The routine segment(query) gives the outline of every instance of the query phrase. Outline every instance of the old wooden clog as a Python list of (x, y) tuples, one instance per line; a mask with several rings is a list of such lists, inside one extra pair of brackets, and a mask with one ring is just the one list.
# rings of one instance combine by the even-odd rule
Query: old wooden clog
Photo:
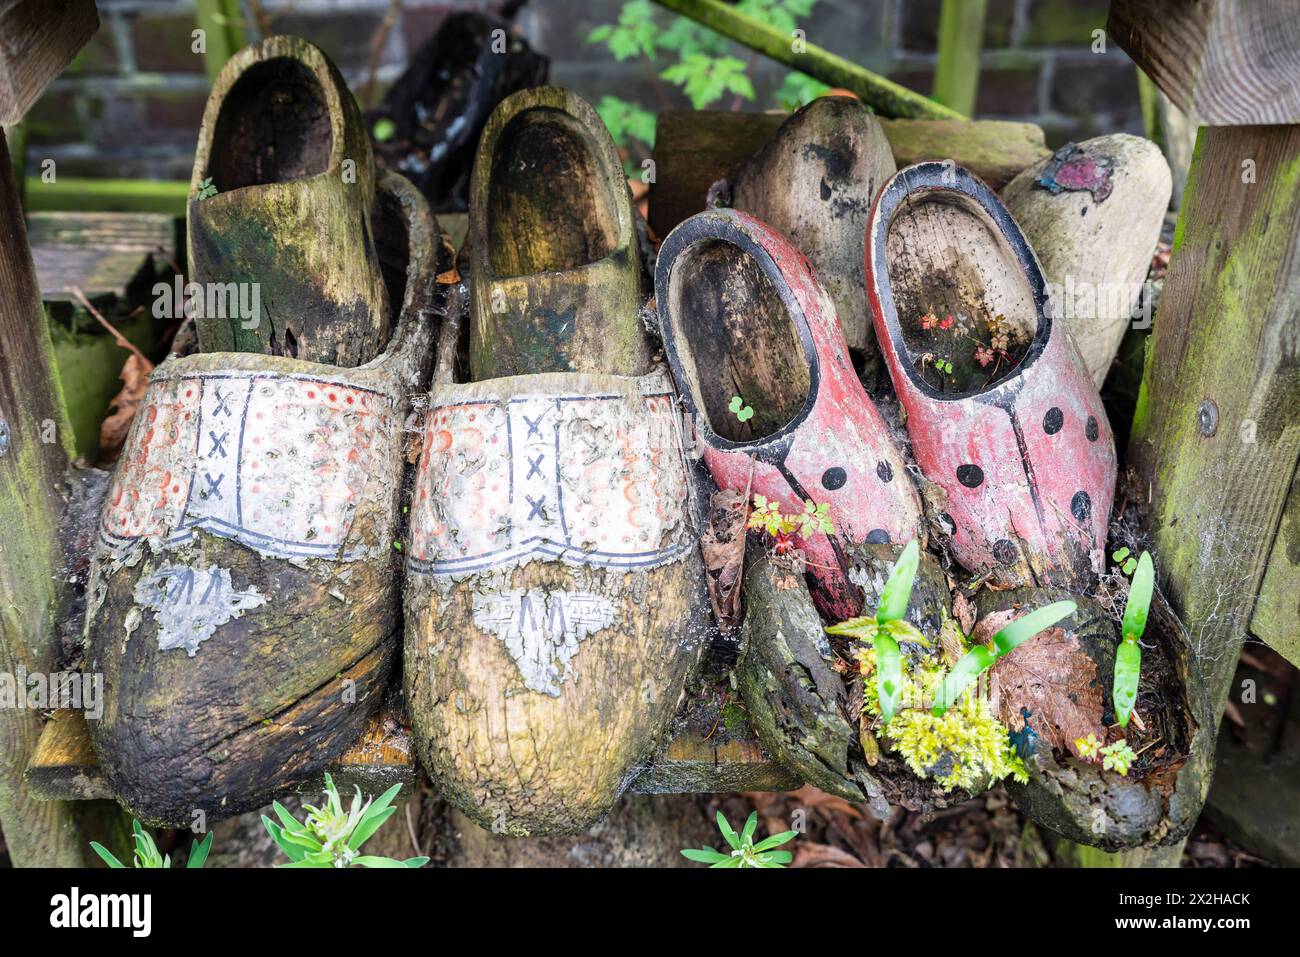
[(896, 170), (893, 154), (877, 118), (856, 97), (828, 96), (816, 99), (790, 116), (775, 134), (743, 167), (732, 183), (732, 206), (755, 217), (786, 238), (810, 260), (820, 281), (830, 294), (848, 345), (865, 353), (869, 365), (879, 366), (863, 276), (863, 245), (872, 202)]
[(648, 367), (629, 196), (603, 127), (584, 102), (564, 91), (539, 89), (504, 101), (485, 133), (471, 209), (470, 348), (475, 376), (514, 374), (458, 384), (440, 376), (432, 389), (412, 502), (406, 585), (405, 689), (420, 759), (448, 801), (485, 828), (516, 835), (564, 834), (587, 828), (610, 808), (663, 737), (705, 644), (708, 615), (696, 532), (690, 521), (680, 416), (667, 370)]
[(226, 307), (205, 309), (194, 317), (201, 351), (254, 352), (341, 367), (356, 366), (376, 358), (390, 339), (388, 300), (373, 240), (372, 206), (376, 185), (371, 150), (358, 106), (334, 64), (316, 47), (296, 37), (272, 36), (233, 55), (214, 83), (199, 134), (187, 211), (189, 262), (193, 281), (211, 288), (255, 289), (255, 315), (234, 314)]
[(633, 210), (621, 163), (605, 125), (586, 101), (567, 90), (541, 86), (509, 96), (490, 117), (480, 141), (473, 174), (467, 242), (471, 290), (471, 375), (476, 381), (539, 370), (643, 374), (650, 368), (649, 350), (639, 324), (621, 321), (641, 308), (644, 300)]
[(883, 190), (871, 215), (865, 270), (877, 337), (906, 418), (915, 458), (925, 477), (947, 492), (940, 523), (954, 558), (966, 568), (1005, 583), (1058, 584), (1085, 594), (1101, 569), (1116, 478), (1116, 458), (1111, 431), (1099, 395), (1063, 325), (1047, 314), (1042, 271), (1015, 222), (987, 185), (960, 167), (934, 161), (902, 169)]
[(1024, 232), (1054, 290), (1060, 318), (1071, 333), (1093, 382), (1100, 388), (1134, 316), (1170, 200), (1172, 181), (1167, 161), (1155, 143), (1129, 134), (1113, 134), (1067, 145), (1019, 174), (1002, 192), (1002, 198)]
[(358, 368), (343, 369), (293, 358), (205, 352), (166, 360), (154, 372), (105, 500), (87, 600), (87, 668), (105, 675), (104, 718), (89, 723), (99, 762), (119, 800), (142, 821), (189, 827), (197, 810), (211, 819), (263, 806), (278, 793), (315, 774), (351, 743), (376, 707), (396, 656), (400, 575), (393, 543), (401, 513), (404, 425), (412, 395), (427, 379), (433, 332), (430, 316), (438, 231), (421, 194), (397, 174), (381, 176), (375, 230), (401, 311), (384, 355)]
[(902, 543), (916, 536), (920, 517), (919, 498), (890, 430), (857, 378), (830, 298), (805, 259), (787, 240), (751, 216), (731, 209), (700, 212), (678, 226), (663, 242), (656, 269), (656, 298), (667, 355), (710, 471), (721, 488), (746, 489), (779, 503), (785, 513), (804, 511), (806, 502), (827, 503), (835, 532), (808, 537), (801, 543), (818, 584), (818, 602), (828, 616), (844, 619), (858, 613), (859, 600), (848, 578), (847, 546), (853, 543)]

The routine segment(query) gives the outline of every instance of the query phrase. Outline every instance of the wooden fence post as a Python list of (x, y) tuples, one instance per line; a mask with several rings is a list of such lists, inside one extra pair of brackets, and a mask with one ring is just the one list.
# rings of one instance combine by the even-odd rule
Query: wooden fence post
[(1168, 277), (1153, 330), (1127, 457), (1154, 536), (1161, 585), (1189, 631), (1193, 653), (1195, 718), (1202, 726), (1217, 730), (1300, 453), (1300, 251), (1300, 125), (1203, 127), (1196, 143)]

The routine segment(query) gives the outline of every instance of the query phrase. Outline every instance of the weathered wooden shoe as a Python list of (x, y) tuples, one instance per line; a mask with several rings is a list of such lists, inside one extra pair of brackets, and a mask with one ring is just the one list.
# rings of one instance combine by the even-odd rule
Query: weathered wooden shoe
[(916, 461), (926, 478), (947, 492), (940, 523), (953, 557), (967, 569), (1009, 584), (1054, 584), (1086, 593), (1102, 569), (1107, 527), (1117, 479), (1113, 437), (1099, 396), (1064, 326), (1049, 316), (1041, 268), (1016, 224), (990, 188), (963, 168), (933, 161), (902, 169), (881, 192), (871, 215), (865, 270), (877, 338), (903, 409)]
[(859, 600), (848, 578), (847, 546), (853, 543), (903, 543), (917, 536), (920, 519), (919, 498), (889, 429), (855, 374), (830, 296), (815, 277), (807, 260), (784, 237), (744, 212), (719, 209), (697, 214), (676, 227), (662, 245), (656, 267), (656, 301), (668, 358), (708, 466), (720, 488), (745, 489), (779, 503), (784, 514), (803, 512), (807, 502), (828, 503), (834, 533), (813, 535), (802, 542), (810, 570), (819, 583), (818, 604), (826, 614), (840, 620), (859, 614)]
[(391, 336), (386, 291), (374, 245), (371, 212), (376, 191), (371, 149), (358, 107), (337, 69), (318, 48), (296, 37), (272, 36), (233, 55), (213, 84), (200, 131), (187, 210), (190, 279), (211, 289), (257, 290), (254, 315), (230, 315), (228, 308), (209, 308), (194, 317), (201, 351), (254, 352), (341, 367), (357, 366), (377, 357)]
[(706, 642), (708, 597), (691, 514), (679, 410), (666, 368), (647, 369), (636, 248), (632, 245), (630, 201), (601, 123), (580, 99), (557, 89), (521, 92), (501, 105), (481, 143), (471, 204), (470, 351), (475, 374), (520, 373), (456, 385), (439, 373), (432, 391), (412, 501), (405, 598), (404, 684), (419, 756), (447, 800), (485, 828), (515, 835), (565, 834), (587, 828), (610, 808), (664, 736)]
[(607, 129), (587, 102), (570, 91), (541, 86), (508, 96), (490, 117), (479, 142), (472, 178), (467, 240), (471, 290), (471, 377), (476, 381), (540, 370), (645, 374), (650, 368), (649, 349), (638, 323), (609, 323), (608, 316), (634, 316), (644, 303), (633, 209), (622, 166)]
[(1173, 183), (1169, 167), (1159, 147), (1148, 140), (1127, 134), (1112, 134), (1065, 146), (1022, 172), (1005, 187), (1001, 195), (1040, 260), (1045, 279), (1052, 284), (1060, 318), (1071, 333), (1094, 383), (1100, 388), (1135, 314), (1168, 207)]
[(808, 258), (831, 297), (848, 345), (865, 353), (869, 364), (879, 365), (863, 277), (863, 246), (872, 202), (897, 169), (891, 148), (878, 120), (862, 102), (853, 97), (829, 96), (817, 98), (787, 118), (775, 135), (745, 164), (732, 183), (732, 206), (754, 216), (785, 237)]
[(426, 383), (432, 339), (431, 300), (438, 232), (421, 194), (397, 174), (383, 174), (377, 198), (376, 233), (401, 311), (384, 355), (360, 367), (344, 369), (282, 357), (221, 352), (170, 358), (155, 370), (105, 499), (88, 597), (87, 668), (105, 675), (103, 720), (90, 722), (93, 743), (113, 791), (133, 815), (152, 823), (187, 827), (198, 810), (211, 819), (259, 807), (292, 784), (309, 778), (351, 744), (377, 705), (398, 649), (400, 574), (394, 542), (399, 529), (405, 419), (412, 394)]

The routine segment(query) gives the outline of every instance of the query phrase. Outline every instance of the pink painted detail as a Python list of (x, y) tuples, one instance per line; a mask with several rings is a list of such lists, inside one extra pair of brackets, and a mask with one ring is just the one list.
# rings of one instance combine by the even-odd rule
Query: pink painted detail
[(534, 392), (525, 380), (517, 394), (492, 395), (479, 387), (446, 386), (435, 392), (428, 417), (411, 510), (410, 566), (415, 572), (442, 575), (469, 574), (520, 561), (557, 559), (570, 564), (634, 569), (652, 567), (682, 558), (690, 546), (685, 519), (687, 487), (680, 435), (668, 378), (663, 372), (628, 381), (630, 392), (580, 396), (539, 378)]
[[(662, 248), (655, 280), (661, 323), (677, 383), (693, 419), (705, 462), (720, 488), (745, 489), (780, 503), (783, 513), (802, 511), (807, 500), (828, 504), (836, 532), (832, 537), (819, 533), (799, 543), (820, 586), (817, 603), (825, 615), (841, 620), (861, 613), (861, 597), (849, 580), (845, 545), (867, 541), (904, 544), (919, 534), (920, 503), (904, 458), (893, 441), (887, 424), (861, 384), (852, 365), (849, 350), (832, 301), (805, 258), (789, 241), (761, 221), (739, 211), (718, 209), (696, 215), (676, 228)], [(692, 244), (713, 239), (733, 242), (757, 258), (777, 288), (787, 290), (795, 309), (786, 308), (796, 326), (805, 326), (812, 353), (804, 357), (817, 372), (803, 411), (780, 432), (748, 443), (729, 442), (712, 431), (682, 365), (682, 351), (691, 344), (679, 342), (669, 310), (668, 282), (674, 260)]]
[(371, 391), (327, 380), (287, 375), (233, 371), (155, 376), (149, 386), (110, 487), (102, 515), (101, 538), (114, 549), (146, 537), (163, 539), (168, 544), (182, 544), (198, 529), (283, 557), (344, 558), (387, 543), (350, 541), (352, 520), (373, 469), (396, 458), (398, 437), (360, 400)]
[[(915, 458), (924, 476), (947, 491), (952, 556), (967, 569), (1013, 584), (1053, 584), (1087, 590), (1104, 567), (1107, 528), (1115, 490), (1117, 465), (1113, 436), (1099, 395), (1064, 326), (1046, 317), (1042, 272), (1018, 227), (990, 189), (960, 168), (953, 187), (951, 166), (926, 162), (899, 172), (877, 198), (868, 227), (865, 270), (876, 335), (904, 411)], [(939, 398), (913, 371), (900, 330), (884, 253), (891, 214), (910, 194), (931, 189), (957, 189), (984, 206), (1021, 264), (1038, 306), (1039, 333), (1015, 372), (978, 393), (963, 397)]]

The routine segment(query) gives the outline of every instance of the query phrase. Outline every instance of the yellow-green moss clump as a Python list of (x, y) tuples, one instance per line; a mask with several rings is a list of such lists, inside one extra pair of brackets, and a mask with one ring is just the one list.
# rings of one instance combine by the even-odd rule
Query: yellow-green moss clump
[(856, 655), (863, 679), (864, 701), (862, 719), (872, 731), (922, 779), (933, 779), (946, 790), (957, 789), (978, 790), (1009, 776), (1022, 783), (1028, 780), (1027, 770), (1012, 744), (1007, 730), (994, 716), (987, 701), (973, 686), (957, 705), (938, 718), (929, 711), (947, 669), (915, 645), (903, 652), (903, 681), (899, 711), (887, 726), (880, 724), (879, 702), (875, 679), (875, 649), (859, 645)]

